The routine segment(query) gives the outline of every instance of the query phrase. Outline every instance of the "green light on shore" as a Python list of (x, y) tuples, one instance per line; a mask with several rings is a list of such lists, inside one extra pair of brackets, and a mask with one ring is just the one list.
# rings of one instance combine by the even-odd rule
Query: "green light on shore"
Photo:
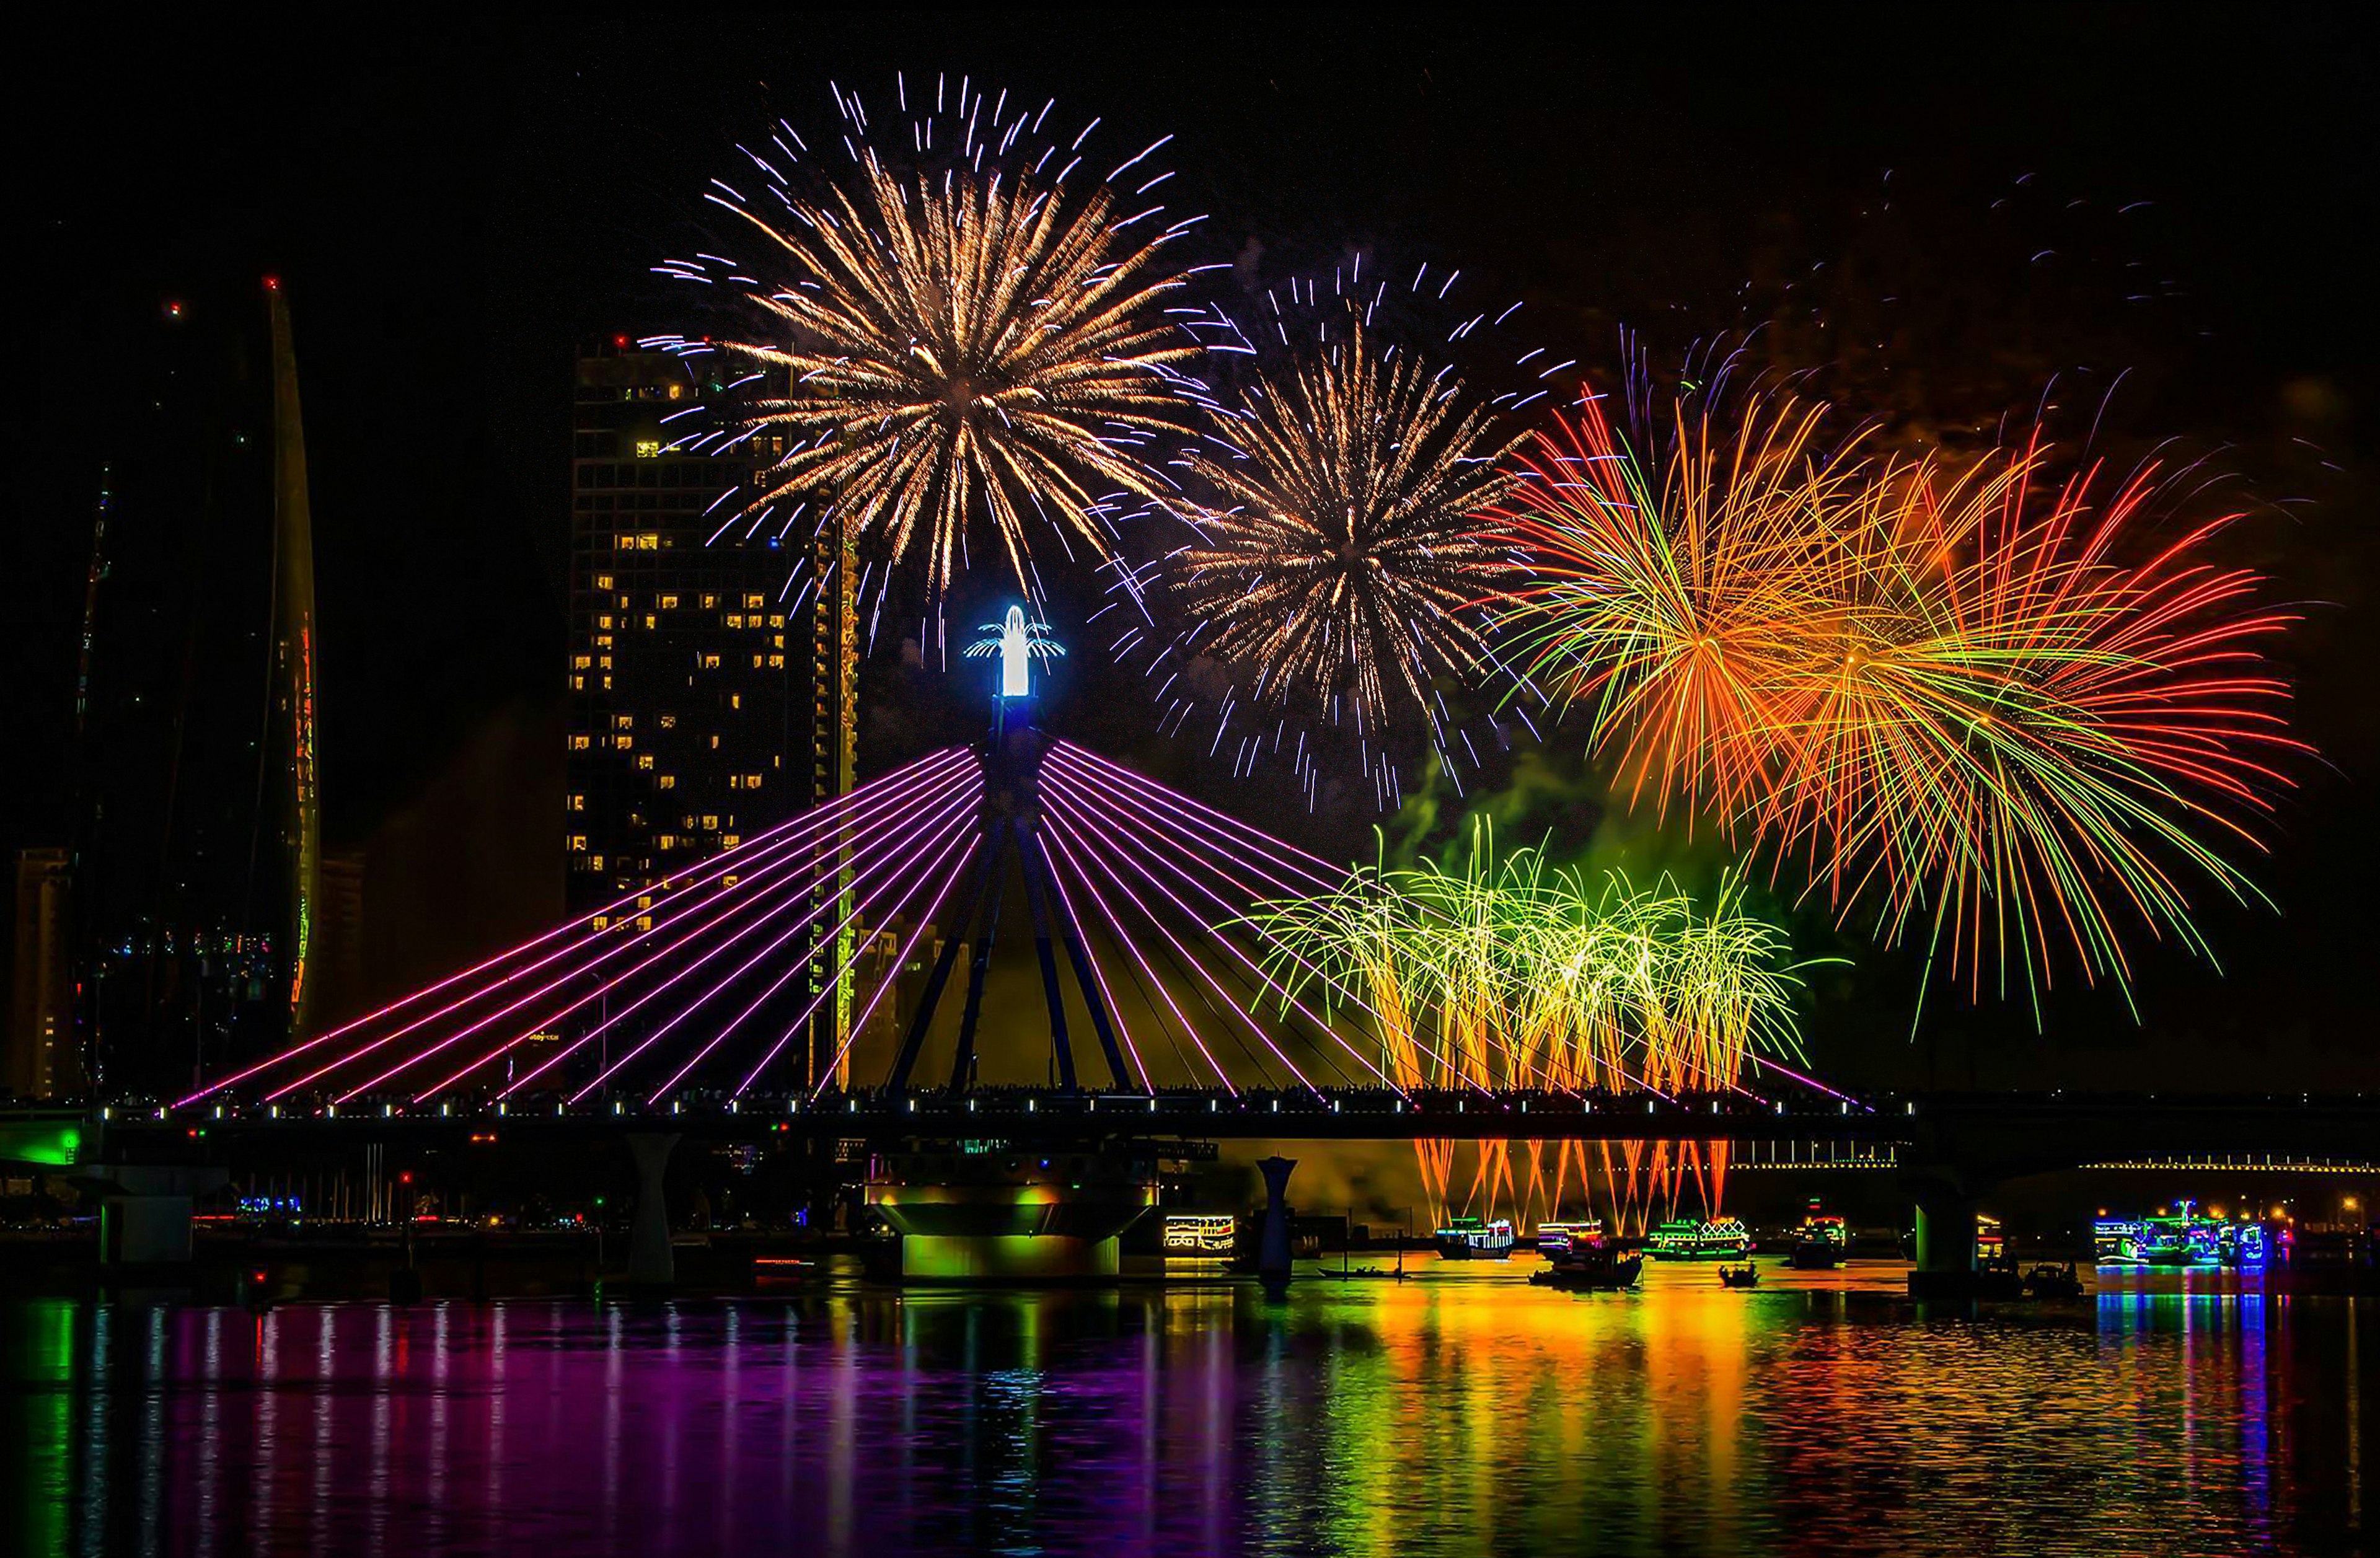
[(37, 1120), (30, 1121), (0, 1121), (0, 1162), (55, 1167), (71, 1166), (79, 1162), (83, 1131), (79, 1122)]

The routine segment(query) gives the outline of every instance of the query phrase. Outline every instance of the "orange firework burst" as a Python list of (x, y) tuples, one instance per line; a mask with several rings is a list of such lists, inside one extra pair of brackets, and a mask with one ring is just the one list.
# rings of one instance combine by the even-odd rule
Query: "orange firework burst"
[(2237, 515), (2192, 529), (2136, 564), (2119, 556), (2154, 505), (2154, 471), (2111, 484), (2096, 466), (2050, 482), (2039, 441), (1952, 471), (1942, 463), (1812, 453), (1823, 412), (1755, 407), (1727, 440), (1685, 420), (1653, 476), (1590, 407), (1560, 438), (1541, 434), (1509, 529), (1541, 559), (1540, 581), (1518, 595), (1536, 672), (1560, 695), (1594, 703), (1594, 741), (1617, 744), (1634, 785), (1694, 799), (1779, 859), (1800, 859), (1840, 911), (1871, 903), (1888, 940), (1914, 930), (1979, 990), (1985, 963), (2016, 964), (2037, 992), (2060, 945), (2071, 945), (2087, 978), (2129, 983), (2126, 926), (2171, 936), (2204, 955), (2179, 863), (2240, 899), (2254, 889), (2209, 837), (2253, 844), (2248, 824), (2286, 778), (2272, 763), (2277, 749), (2301, 749), (2282, 728), (2287, 686), (2264, 667), (2260, 646), (2292, 618), (2253, 605), (2261, 578), (2206, 561), (2203, 543)]

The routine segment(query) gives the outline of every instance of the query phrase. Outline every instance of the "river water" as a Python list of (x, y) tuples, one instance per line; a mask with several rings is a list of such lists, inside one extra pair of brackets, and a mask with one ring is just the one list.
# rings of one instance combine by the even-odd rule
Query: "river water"
[(1767, 1275), (1758, 1292), (1722, 1290), (1706, 1267), (1650, 1267), (1641, 1292), (1572, 1296), (1527, 1285), (1527, 1268), (1416, 1264), (1406, 1283), (1302, 1280), (1278, 1303), (1245, 1284), (959, 1296), (834, 1286), (731, 1300), (293, 1305), (271, 1310), (48, 1301), (0, 1306), (0, 1383), (21, 1450), (2, 1460), (8, 1552), (442, 1555), (997, 1552), (1640, 1553), (2228, 1553), (2357, 1550), (2366, 1529), (2380, 1313), (2372, 1299), (2241, 1296), (2226, 1278), (2104, 1285), (2081, 1303), (2028, 1308), (1912, 1303), (1897, 1265)]

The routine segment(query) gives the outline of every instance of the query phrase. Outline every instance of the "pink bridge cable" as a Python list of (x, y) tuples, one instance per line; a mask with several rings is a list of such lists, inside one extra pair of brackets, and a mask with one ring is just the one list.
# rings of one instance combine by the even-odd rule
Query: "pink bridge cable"
[(887, 978), (880, 981), (864, 1007), (852, 1021), (832, 1062), (825, 1068), (811, 1092), (813, 1101), (824, 1093), (828, 1080), (839, 1073), (858, 1034), (865, 1029), (877, 1006), (897, 982), (898, 973), (937, 916), (951, 890), (961, 879), (977, 854), (974, 838), (966, 838), (966, 849), (941, 884), (903, 945), (897, 950)]
[[(1293, 846), (1178, 792), (1168, 788), (1071, 743), (1060, 742), (1051, 749), (1051, 755), (1075, 760), (1150, 797), (1155, 803), (1212, 829), (1220, 822), (1226, 836), (1238, 834), (1247, 845), (1268, 852), (1277, 864), (1327, 888), (1335, 889), (1343, 883), (1349, 870)], [(1323, 869), (1318, 872), (1294, 863), (1300, 858)]]
[(1114, 869), (1107, 858), (1094, 854), (1079, 834), (1074, 834), (1071, 809), (1062, 800), (1058, 812), (1045, 812), (1045, 820), (1054, 820), (1078, 842), (1084, 843), (1086, 855), (1090, 853), (1109, 878), (1195, 971), (1303, 1086), (1319, 1095), (1321, 1091), (1274, 1042), (1265, 1029), (1238, 1003), (1196, 956), (1191, 954)]
[[(530, 939), (249, 1066), (175, 1102), (174, 1108), (185, 1107), (248, 1079), (573, 931), (653, 890), (650, 883), (595, 909), (576, 916)], [(812, 830), (833, 821), (836, 814), (863, 797), (856, 791), (828, 808), (801, 814), (703, 862), (708, 869), (686, 882), (686, 891), (735, 868), (741, 858), (770, 845), (789, 830)], [(873, 784), (880, 785), (915, 775), (920, 769), (940, 766), (969, 755), (963, 748), (936, 751), (881, 777)], [(583, 935), (599, 935), (603, 932), (589, 930)], [(474, 995), (456, 1004), (468, 1004)]]
[[(647, 946), (670, 928), (734, 893), (746, 895), (696, 929), (664, 944), (625, 973), (614, 977), (596, 992), (600, 995), (679, 950), (688, 941), (753, 903), (761, 882), (818, 860), (807, 850), (794, 850), (703, 902), (692, 904), (628, 937), (619, 938), (616, 944), (487, 1016), (482, 1017), (443, 1041), (419, 1053), (400, 1066), (364, 1084), (365, 1089), (375, 1086), (428, 1055), (443, 1050), (626, 953)], [(267, 1095), (268, 1101), (277, 1100), (471, 1002), (466, 999), (364, 1045)], [(889, 794), (872, 797), (868, 812), (852, 814), (855, 824), (863, 814), (869, 818), (868, 826), (902, 797)], [(954, 777), (938, 777), (926, 783), (946, 786), (962, 782)], [(531, 968), (543, 967), (564, 954), (554, 954)], [(344, 1096), (351, 1097), (362, 1089), (353, 1089)], [(686, 895), (672, 895), (673, 903)]]
[[(769, 869), (774, 872), (789, 862), (794, 868), (769, 894), (735, 904), (652, 952), (642, 960), (552, 1013), (535, 1020), (525, 1033), (497, 1045), (488, 1055), (456, 1074), (457, 1077), (476, 1069), (480, 1063), (499, 1057), (516, 1042), (547, 1028), (600, 999), (625, 982), (698, 943), (699, 939), (725, 921), (754, 907), (774, 895), (778, 904), (697, 963), (703, 962), (785, 910), (804, 895), (816, 889), (839, 870), (838, 863), (806, 855)], [(448, 1048), (541, 995), (569, 983), (576, 974), (562, 977), (509, 1007), (468, 1026), (457, 1033), (420, 1052), (341, 1096), (338, 1102), (345, 1102), (395, 1077), (423, 1060)], [(819, 874), (806, 880), (799, 875), (802, 859), (820, 869)], [(670, 924), (699, 911), (703, 906), (695, 905), (673, 919)], [(625, 944), (630, 947), (644, 945), (649, 936)], [(438, 1089), (426, 1089), (419, 1098), (433, 1097)], [(897, 814), (905, 818), (915, 811), (914, 806)], [(663, 983), (662, 989), (674, 983), (683, 973)], [(658, 934), (666, 925), (656, 925), (651, 934)], [(595, 966), (591, 963), (577, 972), (583, 972)], [(863, 840), (873, 835), (862, 834)]]
[[(839, 858), (816, 862), (824, 868), (815, 877), (792, 883), (792, 892), (777, 908), (734, 933), (722, 943), (659, 984), (504, 1089), (501, 1096), (508, 1098), (608, 1031), (755, 932), (777, 920), (842, 870)], [(656, 1041), (711, 997), (812, 922), (814, 916), (805, 914), (720, 983), (672, 1017), (647, 1043)], [(851, 839), (851, 846), (874, 846), (899, 825), (934, 809), (968, 786), (953, 781), (925, 800), (912, 804), (873, 832)], [(500, 1045), (423, 1093), (425, 1098), (444, 1090), (476, 1069), (498, 1059), (526, 1034)], [(556, 1016), (531, 1026), (530, 1034), (539, 1031), (596, 998), (589, 993)], [(692, 939), (682, 940), (674, 950), (684, 950)]]
[[(1347, 1004), (1371, 1017), (1376, 1025), (1385, 1026), (1385, 1019), (1360, 993), (1303, 956), (1292, 945), (1246, 918), (1244, 907), (1232, 904), (1188, 871), (1180, 861), (1140, 841), (1143, 850), (1160, 861), (1227, 914), (1232, 921), (1247, 927), (1254, 935), (1272, 946), (1331, 991)], [(1111, 798), (1165, 832), (1167, 837), (1187, 837), (1211, 850), (1220, 850), (1220, 846), (1181, 828), (1176, 822), (1135, 802), (1133, 797), (1110, 791), (1096, 798)], [(1260, 967), (1250, 964), (1259, 983), (1282, 1001), (1296, 1004), (1295, 992)], [(1382, 1074), (1323, 1021), (1301, 1004), (1297, 1008), (1378, 1076)], [(1249, 896), (1248, 907), (1259, 895), (1220, 866), (1202, 859), (1196, 863)], [(1407, 1038), (1419, 1052), (1444, 1066), (1447, 1059), (1416, 1032)], [(1463, 1077), (1463, 1084), (1486, 1096), (1493, 1090), (1472, 1077)], [(1066, 790), (1087, 812), (1093, 797)], [(1056, 782), (1062, 790), (1075, 781), (1075, 775), (1063, 775)], [(1223, 940), (1223, 927), (1209, 927), (1219, 940)], [(1232, 948), (1244, 964), (1250, 961)], [(1531, 1065), (1542, 1077), (1545, 1068)], [(1115, 820), (1121, 823), (1130, 819), (1120, 816)]]
[(1083, 925), (1055, 862), (1037, 831), (1032, 839), (1034, 846), (1041, 849), (1044, 870), (1083, 953), (1084, 960), (1091, 968), (1100, 997), (1145, 1090), (1153, 1090), (1145, 1063), (1141, 1059)]
[[(1095, 822), (1062, 783), (1046, 793), (1087, 832), (1108, 842), (1113, 854), (1121, 858), (1194, 923), (1202, 925), (1216, 943), (1249, 971), (1258, 991), (1272, 990), (1373, 1076), (1403, 1098), (1406, 1090), (1295, 997), (1273, 980), (1232, 942), (1181, 899), (1138, 858), (1141, 853), (1148, 854), (1190, 882), (1189, 876), (1142, 838), (1127, 843)], [(1254, 1026), (1254, 1019), (1244, 1011), (1241, 1015)]]
[[(1118, 786), (1097, 771), (1074, 765), (1051, 765), (1048, 772), (1065, 782), (1095, 788), (1100, 799), (1138, 813), (1153, 825), (1176, 835), (1222, 860), (1240, 865), (1263, 882), (1275, 895), (1301, 896), (1306, 889), (1257, 867), (1245, 845), (1235, 850), (1230, 837), (1195, 819), (1170, 818), (1139, 794)], [(1252, 900), (1269, 895), (1231, 875), (1220, 863), (1202, 860), (1201, 864), (1221, 875)]]
[[(1186, 837), (1215, 853), (1229, 853), (1211, 843), (1196, 830), (1199, 825), (1194, 818), (1191, 828), (1184, 828), (1157, 811), (1136, 794), (1111, 785), (1102, 785), (1100, 797), (1130, 809), (1157, 826), (1165, 829), (1169, 836)], [(1293, 960), (1336, 991), (1347, 1003), (1373, 1017), (1377, 1024), (1383, 1021), (1378, 1013), (1357, 992), (1305, 960), (1286, 944), (1259, 927), (1251, 927), (1260, 935), (1288, 955)], [(1552, 1082), (1549, 1069), (1524, 1055), (1519, 1058), (1522, 1065), (1530, 1074), (1557, 1089), (1579, 1097), (1577, 1088)], [(1623, 1079), (1666, 1101), (1674, 1102), (1671, 1095), (1617, 1064), (1611, 1062), (1609, 1068)], [(1235, 887), (1255, 896), (1254, 891), (1220, 866), (1202, 860), (1198, 863)], [(1097, 782), (1099, 773), (1060, 770), (1057, 782), (1062, 787), (1069, 783)], [(1223, 907), (1230, 907), (1220, 896), (1197, 882), (1177, 863), (1167, 858), (1165, 862)], [(1445, 1057), (1433, 1049), (1416, 1033), (1408, 1038), (1421, 1053), (1444, 1065)], [(1259, 976), (1267, 986), (1284, 998), (1289, 998), (1290, 992), (1278, 980), (1259, 971)], [(1489, 1094), (1493, 1090), (1475, 1079), (1467, 1077), (1461, 1079), (1465, 1087), (1483, 1094)], [(1268, 835), (1245, 824), (1238, 824), (1241, 831), (1260, 839), (1269, 839)], [(1106, 764), (1108, 771), (1129, 775), (1131, 772), (1111, 764)], [(1759, 1097), (1738, 1086), (1734, 1089), (1755, 1098)], [(1087, 804), (1091, 797), (1077, 797), (1079, 803)], [(1224, 836), (1208, 829), (1208, 835), (1218, 838)], [(1277, 879), (1267, 876), (1266, 880), (1281, 886)], [(1162, 792), (1162, 786), (1146, 786), (1155, 788)]]
[(1117, 944), (1124, 949), (1156, 991), (1226, 1091), (1236, 1098), (1240, 1091), (1207, 1047), (1195, 1028), (1132, 939), (1124, 931), (1117, 917), (1075, 854), (1075, 845), (1062, 833), (1053, 837), (1062, 856), (1112, 932)]
[[(912, 854), (894, 861), (889, 854), (900, 845), (886, 845), (888, 858), (861, 870), (854, 877), (854, 890), (880, 874), (882, 880), (864, 895), (854, 895), (854, 906), (838, 924), (811, 939), (813, 947), (824, 948), (880, 901), (894, 885), (905, 880), (909, 868), (936, 845), (963, 836), (964, 825), (979, 804), (979, 787), (973, 786), (908, 836), (928, 835)], [(662, 1099), (740, 1028), (742, 1022), (805, 966), (807, 958), (791, 964), (759, 996), (751, 1002), (651, 1094), (651, 1101)], [(672, 1030), (688, 1013), (683, 1012), (571, 1097), (577, 1102)], [(844, 972), (840, 970), (795, 1024), (805, 1021), (839, 985)], [(895, 907), (912, 897), (941, 856), (895, 898)], [(696, 1003), (698, 1006), (733, 981), (732, 976)], [(856, 946), (846, 968), (856, 962), (866, 948)]]
[[(835, 995), (842, 980), (865, 952), (864, 943), (856, 948), (808, 1005), (789, 1024), (782, 1035), (735, 1089), (737, 1096), (748, 1090), (801, 1028), (808, 1023), (828, 998)], [(840, 935), (844, 928), (856, 920), (868, 906), (856, 905), (842, 922), (821, 939), (821, 944)], [(950, 844), (943, 846), (943, 854), (960, 839), (968, 836), (963, 827), (954, 823), (955, 831)], [(931, 846), (930, 841), (902, 863), (903, 871)], [(941, 857), (919, 872), (919, 885), (939, 862)]]

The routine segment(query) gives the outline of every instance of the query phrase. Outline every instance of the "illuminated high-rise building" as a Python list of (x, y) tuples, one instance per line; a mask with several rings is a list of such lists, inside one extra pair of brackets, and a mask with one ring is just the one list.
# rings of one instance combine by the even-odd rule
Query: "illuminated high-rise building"
[(593, 907), (728, 846), (808, 805), (810, 682), (807, 626), (781, 600), (791, 561), (764, 533), (747, 538), (741, 519), (714, 545), (711, 538), (739, 510), (756, 451), (748, 444), (726, 454), (674, 448), (703, 427), (698, 408), (732, 394), (708, 358), (640, 351), (622, 340), (581, 356), (577, 362), (570, 562), (569, 719), (565, 822), (569, 898), (573, 907)]

